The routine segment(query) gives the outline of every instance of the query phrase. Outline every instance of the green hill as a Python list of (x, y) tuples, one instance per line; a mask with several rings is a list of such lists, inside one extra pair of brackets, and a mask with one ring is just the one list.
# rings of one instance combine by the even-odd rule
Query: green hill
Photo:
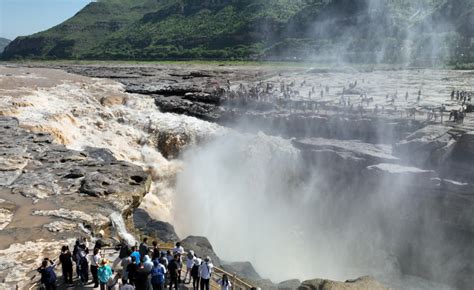
[(159, 5), (152, 0), (106, 0), (104, 1), (92, 2), (71, 18), (68, 20), (48, 30), (25, 37), (19, 37), (12, 42), (5, 50), (2, 56), (8, 58), (14, 58), (18, 57), (27, 58), (70, 58), (83, 57), (83, 55), (105, 39), (108, 35), (125, 27), (140, 19), (145, 13), (151, 9), (159, 8)]
[(459, 62), (463, 63), (474, 62), (474, 28), (474, 1), (469, 0), (243, 0), (104, 0), (91, 3), (69, 20), (46, 31), (14, 40), (6, 49), (2, 56), (8, 58), (152, 59), (277, 59), (281, 60), (312, 59), (323, 61), (345, 61), (363, 63), (391, 63), (430, 64)]
[(4, 48), (10, 43), (10, 40), (5, 38), (1, 38), (0, 36), (0, 53), (3, 52)]

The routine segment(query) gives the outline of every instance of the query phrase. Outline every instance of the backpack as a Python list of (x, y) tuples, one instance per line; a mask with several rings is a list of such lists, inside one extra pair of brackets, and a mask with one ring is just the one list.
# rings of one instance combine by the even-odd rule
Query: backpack
[(163, 268), (160, 266), (158, 267), (154, 267), (151, 271), (151, 283), (155, 285), (162, 284), (164, 283), (164, 279), (165, 275)]

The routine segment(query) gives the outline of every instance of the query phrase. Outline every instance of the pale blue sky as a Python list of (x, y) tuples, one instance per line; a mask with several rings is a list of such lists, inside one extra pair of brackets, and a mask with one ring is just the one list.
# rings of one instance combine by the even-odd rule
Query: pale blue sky
[(4, 37), (12, 40), (18, 36), (27, 35), (47, 29), (60, 23), (72, 16), (92, 0), (0, 0), (0, 37)]

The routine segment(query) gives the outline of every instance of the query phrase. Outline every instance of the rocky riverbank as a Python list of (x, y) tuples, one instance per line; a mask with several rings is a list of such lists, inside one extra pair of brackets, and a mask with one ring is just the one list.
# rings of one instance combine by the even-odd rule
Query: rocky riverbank
[[(140, 233), (171, 241), (180, 235), (195, 232), (208, 236), (209, 241), (192, 240), (191, 246), (203, 245), (222, 267), (241, 274), (268, 289), (272, 287), (296, 288), (301, 281), (287, 281), (279, 286), (260, 279), (252, 267), (220, 261), (213, 249), (229, 260), (250, 259), (259, 272), (278, 273), (275, 281), (301, 276), (355, 277), (372, 273), (387, 286), (397, 289), (451, 289), (440, 282), (464, 290), (472, 281), (473, 202), (471, 133), (474, 129), (473, 119), (467, 114), (463, 125), (449, 121), (447, 115), (429, 118), (429, 113), (442, 107), (448, 111), (459, 107), (459, 103), (448, 97), (452, 88), (468, 90), (472, 74), (452, 71), (337, 72), (243, 67), (181, 66), (55, 66), (81, 76), (45, 68), (3, 68), (0, 111), (4, 115), (17, 117), (21, 126), (50, 138), (48, 142), (65, 145), (74, 152), (65, 154), (81, 164), (87, 157), (105, 164), (127, 162), (137, 164), (151, 182), (150, 192), (140, 203), (119, 212), (126, 216), (133, 209), (135, 213), (133, 223)], [(27, 194), (28, 198), (37, 200), (36, 217), (50, 226), (43, 232), (75, 232), (74, 224), (67, 219), (62, 207), (43, 207), (41, 197), (60, 191), (72, 196), (77, 185), (80, 195), (99, 202), (109, 194), (109, 175), (115, 176), (115, 171), (104, 171), (105, 176), (89, 176), (79, 169), (66, 173), (72, 181), (51, 187), (41, 183)], [(241, 103), (221, 92), (237, 92), (258, 87), (265, 89), (267, 83), (280, 95), (280, 84), (292, 88), (290, 99), (270, 101), (261, 96)], [(308, 253), (296, 260), (292, 251), (281, 249), (281, 258), (292, 264), (291, 277), (275, 268), (271, 250), (285, 241), (308, 249)], [(368, 279), (342, 284), (323, 281), (304, 282), (304, 289), (360, 289), (364, 289)], [(251, 228), (242, 228), (232, 219), (221, 225), (216, 219), (228, 216), (228, 205), (247, 207), (246, 217), (232, 210), (233, 215)], [(8, 231), (13, 204), (5, 202), (1, 224)], [(353, 85), (358, 79), (357, 92), (366, 92), (372, 98), (356, 95), (342, 88)], [(13, 166), (1, 180), (18, 180), (18, 170)], [(267, 219), (281, 222), (277, 227), (256, 215), (260, 211), (267, 212)], [(9, 193), (26, 188), (20, 183), (6, 186)], [(213, 211), (203, 211), (203, 199), (214, 205)], [(235, 236), (233, 246), (223, 237)], [(352, 112), (349, 102), (362, 110)], [(423, 80), (422, 84), (413, 84), (412, 78)], [(32, 171), (46, 181), (41, 171)], [(269, 247), (254, 247), (261, 242)], [(103, 224), (111, 224), (104, 215)], [(315, 239), (308, 229), (315, 229)], [(54, 224), (51, 216), (60, 217)], [(53, 161), (61, 164), (62, 156)], [(285, 213), (284, 219), (275, 209)], [(112, 186), (114, 192), (123, 190)], [(422, 90), (420, 101), (416, 96)]]
[(27, 285), (36, 267), (44, 257), (56, 257), (61, 244), (69, 244), (80, 236), (105, 239), (121, 237), (121, 233), (112, 226), (112, 214), (117, 213), (126, 220), (134, 208), (139, 206), (145, 195), (150, 190), (151, 178), (139, 166), (113, 158), (105, 161), (85, 151), (75, 151), (53, 142), (53, 137), (47, 133), (34, 133), (20, 127), (17, 119), (9, 117), (0, 117), (0, 126), (1, 162), (0, 166), (1, 186), (0, 206), (2, 214), (2, 224), (0, 234), (0, 249), (3, 265), (0, 270), (0, 288), (6, 289), (16, 284), (21, 288)]

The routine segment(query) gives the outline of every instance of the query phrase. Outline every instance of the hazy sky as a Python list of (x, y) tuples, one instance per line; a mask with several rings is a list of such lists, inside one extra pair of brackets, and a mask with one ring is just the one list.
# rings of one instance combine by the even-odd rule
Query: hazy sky
[(0, 37), (4, 37), (11, 40), (18, 36), (27, 35), (47, 29), (64, 21), (72, 16), (92, 0), (0, 0)]

